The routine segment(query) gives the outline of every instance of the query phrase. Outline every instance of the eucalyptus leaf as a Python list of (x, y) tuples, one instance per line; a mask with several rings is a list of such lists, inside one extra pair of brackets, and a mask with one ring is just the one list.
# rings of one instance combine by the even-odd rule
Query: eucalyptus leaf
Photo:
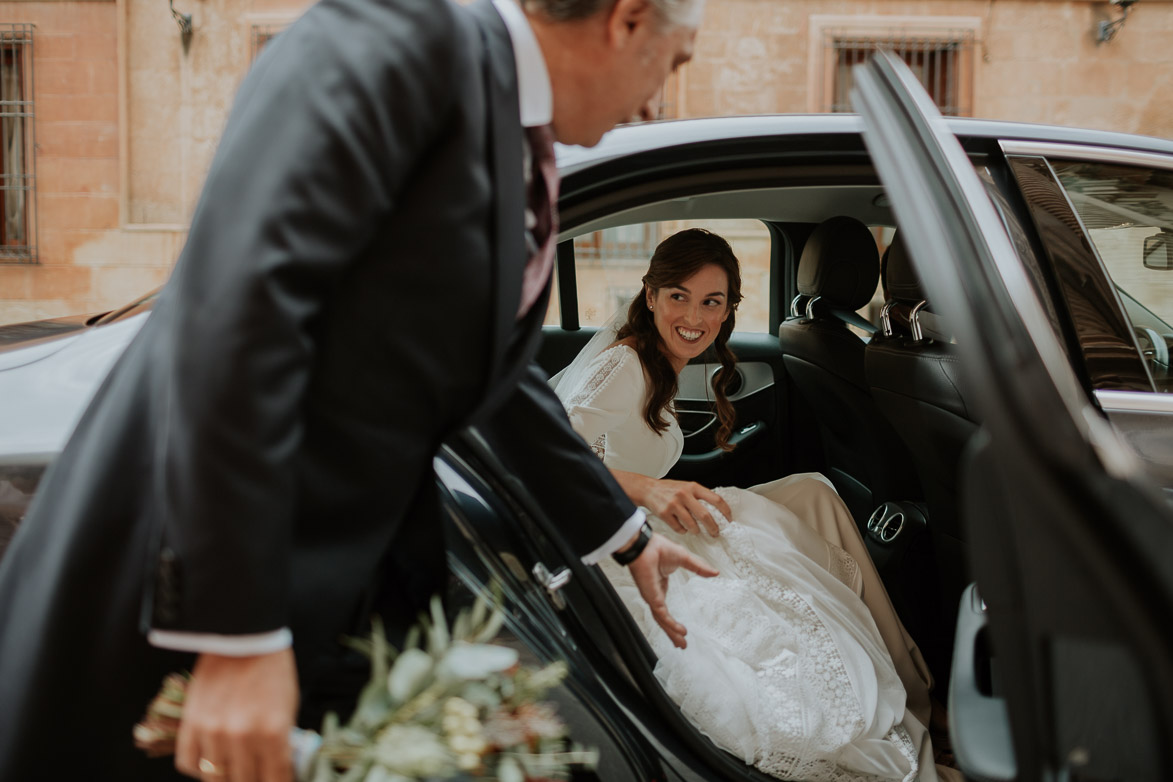
[(350, 767), (347, 771), (337, 782), (361, 782), (367, 774), (372, 766), (371, 760), (365, 758), (358, 761), (354, 766)]
[(392, 706), (392, 699), (388, 689), (386, 681), (379, 681), (373, 678), (364, 687), (359, 696), (355, 710), (348, 724), (349, 727), (358, 732), (358, 735), (381, 724)]
[(491, 711), (496, 709), (501, 703), (501, 698), (495, 689), (482, 682), (474, 681), (465, 684), (461, 691), (461, 698), (475, 705)]
[(469, 610), (461, 610), (454, 621), (452, 629), (452, 638), (454, 642), (467, 641), (472, 631), (473, 626), (471, 620)]
[(407, 633), (404, 643), (404, 649), (416, 649), (420, 647), (421, 629), (419, 625), (413, 625)]
[(449, 649), (439, 663), (437, 670), (440, 675), (461, 680), (473, 680), (482, 679), (493, 673), (507, 670), (517, 664), (520, 655), (516, 650), (506, 647), (488, 644), (458, 644)]
[(427, 684), (435, 664), (431, 656), (420, 649), (407, 649), (396, 659), (388, 677), (386, 689), (393, 704), (401, 704), (422, 690)]
[(505, 614), (503, 610), (498, 609), (490, 616), (488, 620), (478, 631), (474, 637), (470, 640), (474, 643), (484, 643), (490, 641), (497, 635), (505, 620)]
[(525, 775), (523, 769), (516, 759), (511, 756), (505, 756), (500, 761), (497, 768), (497, 774), (499, 782), (525, 782)]
[(488, 614), (490, 602), (485, 595), (480, 594), (475, 601), (472, 608), (470, 616), (470, 620), (472, 628), (479, 628), (485, 620)]
[(388, 674), (389, 656), (388, 644), (382, 621), (378, 616), (373, 616), (371, 621), (372, 627), (372, 679), (377, 682), (385, 681)]
[(430, 608), (432, 620), (429, 630), (429, 650), (433, 655), (439, 656), (446, 652), (450, 644), (447, 620), (444, 614), (442, 602), (438, 595), (434, 595), (430, 602)]
[(384, 767), (376, 763), (371, 766), (363, 782), (392, 782), (396, 779), (403, 778), (396, 774), (394, 775)]

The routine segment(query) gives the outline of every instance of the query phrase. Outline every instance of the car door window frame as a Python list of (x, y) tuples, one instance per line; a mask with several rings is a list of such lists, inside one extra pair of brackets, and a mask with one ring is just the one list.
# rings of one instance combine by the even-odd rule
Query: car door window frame
[[(1117, 290), (1082, 221), (1048, 161), (1048, 157), (1073, 159), (1073, 155), (1087, 155), (1090, 151), (1062, 145), (1020, 144), (1004, 141), (1001, 145), (1012, 173), (1017, 181), (1041, 240), (1070, 322), (1074, 327), (1082, 359), (1082, 367), (1094, 393), (1103, 390), (1153, 393), (1155, 387)], [(1038, 178), (1029, 186), (1024, 186), (1024, 177), (1034, 174)], [(1062, 232), (1066, 241), (1057, 241), (1055, 230)], [(1039, 147), (1047, 147), (1048, 155), (1037, 154)], [(1040, 182), (1047, 192), (1038, 191)]]

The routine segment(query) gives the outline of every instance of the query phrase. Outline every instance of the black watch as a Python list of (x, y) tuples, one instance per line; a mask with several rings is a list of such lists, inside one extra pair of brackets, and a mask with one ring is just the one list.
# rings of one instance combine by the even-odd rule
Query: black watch
[(649, 523), (645, 520), (640, 528), (638, 537), (626, 550), (614, 552), (611, 556), (619, 564), (624, 566), (628, 565), (640, 556), (649, 542), (653, 534)]

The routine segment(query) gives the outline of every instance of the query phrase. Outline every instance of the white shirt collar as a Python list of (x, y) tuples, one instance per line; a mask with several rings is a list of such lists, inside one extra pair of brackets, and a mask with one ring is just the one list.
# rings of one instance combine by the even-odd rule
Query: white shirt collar
[(524, 12), (516, 0), (492, 0), (506, 25), (514, 53), (519, 95), (520, 119), (523, 127), (535, 127), (550, 124), (552, 120), (552, 90), (546, 65), (537, 40)]

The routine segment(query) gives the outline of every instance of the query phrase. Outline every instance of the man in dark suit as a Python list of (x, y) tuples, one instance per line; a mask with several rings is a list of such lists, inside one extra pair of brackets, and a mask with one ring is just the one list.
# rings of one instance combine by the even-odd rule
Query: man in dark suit
[[(402, 606), (406, 622), (444, 567), (430, 459), (445, 438), (472, 421), (515, 432), (522, 480), (559, 488), (566, 536), (587, 562), (642, 542), (639, 513), (577, 436), (539, 375), (528, 369), (547, 301), (554, 232), (548, 208), (556, 187), (543, 134), (520, 126), (547, 124), (559, 141), (593, 145), (608, 128), (642, 111), (667, 74), (689, 56), (701, 0), (531, 0), (524, 11), (504, 0), (464, 9), (442, 0), (323, 0), (265, 50), (240, 89), (173, 276), (150, 319), (111, 373), (48, 476), (0, 568), (0, 780), (167, 777), (169, 767), (137, 757), (128, 733), (165, 672), (193, 665), (194, 673), (176, 763), (181, 771), (208, 779), (289, 780), (288, 734), (301, 696), (310, 705), (331, 694), (340, 635), (359, 627), (372, 603)], [(665, 630), (681, 646), (684, 633), (662, 604), (665, 576), (679, 566), (710, 573), (678, 547), (655, 537), (630, 566)], [(526, 242), (527, 167), (530, 175), (530, 237)]]

